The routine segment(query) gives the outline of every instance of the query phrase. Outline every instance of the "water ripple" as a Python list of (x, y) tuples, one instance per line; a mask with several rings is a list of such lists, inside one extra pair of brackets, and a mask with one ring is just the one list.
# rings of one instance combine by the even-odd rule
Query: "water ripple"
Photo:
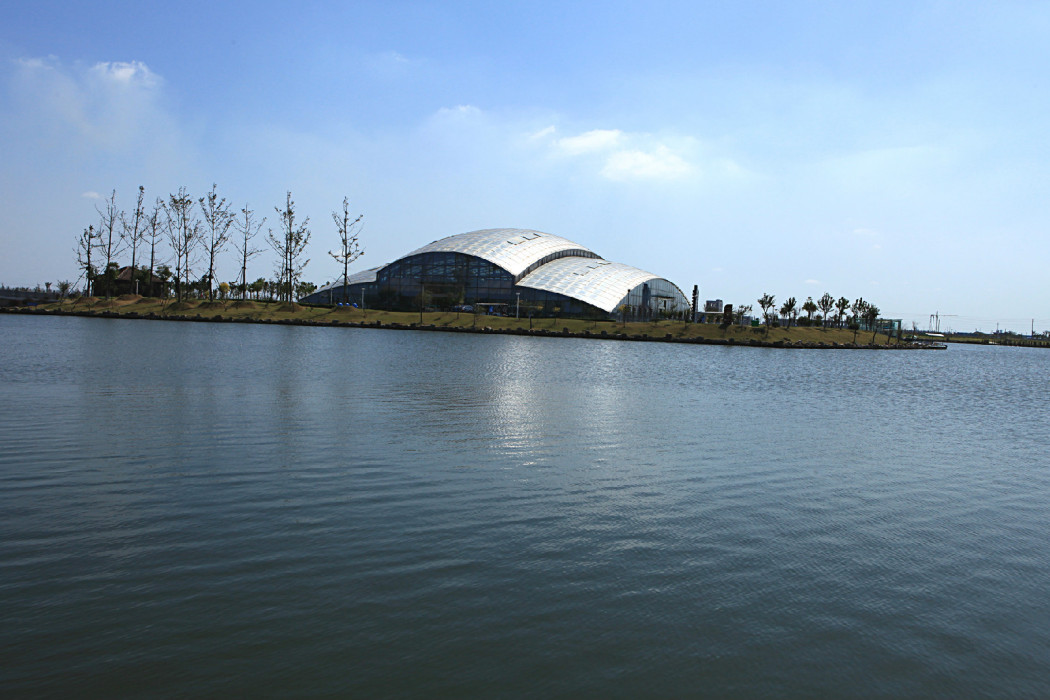
[(162, 324), (0, 316), (0, 397), (12, 410), (0, 425), (0, 642), (4, 696), (289, 695), (570, 697), (589, 696), (1039, 697), (1049, 694), (1050, 631), (1044, 598), (1050, 583), (1050, 550), (1045, 539), (1048, 354), (1009, 348), (951, 348), (947, 353), (818, 353), (343, 329)]

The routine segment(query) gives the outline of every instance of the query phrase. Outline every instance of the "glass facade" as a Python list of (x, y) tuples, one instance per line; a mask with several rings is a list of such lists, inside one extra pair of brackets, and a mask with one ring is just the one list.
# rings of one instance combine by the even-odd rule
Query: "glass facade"
[(691, 313), (691, 304), (674, 284), (665, 279), (653, 278), (632, 289), (622, 303), (626, 305), (629, 316), (633, 318), (659, 318), (663, 317), (678, 318)]
[(441, 252), (427, 252), (403, 258), (382, 269), (378, 274), (376, 283), (381, 296), (392, 306), (402, 306), (408, 303), (418, 308), (421, 293), (423, 306), (453, 307), (457, 305), (479, 301), (504, 302), (514, 284), (513, 277), (506, 271), (485, 260), (461, 253)]

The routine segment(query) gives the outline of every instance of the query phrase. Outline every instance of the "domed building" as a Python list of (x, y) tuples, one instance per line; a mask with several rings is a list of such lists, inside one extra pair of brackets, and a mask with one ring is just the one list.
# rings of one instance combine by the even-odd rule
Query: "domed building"
[(514, 314), (519, 304), (521, 314), (551, 315), (556, 314), (594, 318), (617, 316), (625, 310), (631, 317), (681, 316), (689, 311), (690, 303), (674, 283), (629, 265), (608, 261), (584, 246), (555, 235), (532, 230), (503, 228), (480, 230), (446, 237), (424, 246), (388, 264), (350, 275), (344, 288), (342, 277), (299, 301), (320, 304), (352, 303), (368, 308), (416, 310), (422, 307), (447, 309), (479, 306), (486, 312)]

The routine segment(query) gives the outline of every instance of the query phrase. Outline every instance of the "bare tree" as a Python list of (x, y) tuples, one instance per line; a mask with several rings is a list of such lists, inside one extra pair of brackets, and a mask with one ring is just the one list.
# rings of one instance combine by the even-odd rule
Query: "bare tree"
[(266, 220), (265, 216), (261, 221), (256, 222), (254, 213), (247, 205), (240, 210), (241, 216), (237, 217), (234, 226), (240, 235), (234, 242), (234, 246), (241, 258), (242, 263), (240, 289), (242, 300), (246, 298), (247, 289), (246, 270), (248, 261), (261, 253), (262, 249), (253, 248), (252, 241), (261, 229)]
[(217, 194), (217, 185), (213, 183), (212, 190), (198, 200), (203, 216), (203, 227), (205, 238), (204, 242), (209, 264), (207, 276), (208, 292), (208, 299), (213, 300), (214, 296), (215, 262), (217, 257), (224, 249), (230, 237), (230, 230), (235, 216), (229, 211), (229, 205), (224, 198), (219, 198)]
[(797, 315), (796, 307), (797, 301), (794, 296), (789, 298), (781, 307), (780, 312), (787, 322), (789, 328), (793, 323), (794, 319)]
[(161, 234), (162, 218), (162, 213), (164, 210), (164, 202), (159, 196), (155, 201), (154, 205), (150, 213), (146, 216), (143, 235), (144, 240), (149, 240), (150, 244), (150, 262), (148, 282), (149, 290), (148, 294), (153, 297), (156, 293), (154, 271), (156, 260), (156, 244)]
[(310, 237), (310, 232), (308, 227), (309, 217), (304, 218), (300, 223), (296, 224), (295, 205), (289, 190), (286, 195), (286, 208), (274, 207), (280, 218), (281, 228), (276, 234), (273, 229), (268, 229), (268, 241), (280, 259), (280, 265), (277, 271), (280, 288), (279, 298), (291, 302), (296, 283), (310, 259), (301, 260)]
[(831, 311), (835, 306), (835, 299), (826, 291), (820, 298), (817, 303), (818, 308), (822, 311), (822, 322), (823, 328), (827, 326)]
[(873, 331), (872, 345), (875, 342), (878, 330), (877, 323), (879, 316), (881, 312), (879, 308), (873, 304), (867, 303), (863, 311), (863, 316), (868, 325), (869, 330)]
[(185, 187), (181, 187), (177, 194), (170, 195), (164, 206), (168, 239), (176, 259), (176, 299), (181, 301), (185, 292), (189, 290), (189, 278), (193, 255), (197, 246), (200, 225), (193, 212), (193, 199), (187, 195)]
[(765, 292), (758, 302), (763, 311), (766, 327), (771, 326), (771, 319), (770, 308), (774, 307), (775, 301), (775, 297)]
[(336, 261), (342, 263), (344, 268), (343, 281), (343, 303), (348, 301), (348, 266), (360, 257), (365, 252), (360, 248), (358, 239), (363, 215), (359, 215), (351, 221), (349, 213), (349, 198), (344, 197), (341, 212), (332, 212), (332, 218), (336, 225), (341, 244), (340, 252), (329, 251), (329, 255), (333, 257)]
[(137, 261), (137, 247), (143, 236), (144, 231), (140, 230), (140, 226), (144, 223), (145, 214), (143, 209), (144, 187), (140, 185), (138, 189), (137, 203), (130, 222), (123, 211), (120, 214), (123, 236), (130, 244), (132, 253), (131, 262), (131, 274), (132, 288), (137, 294), (137, 287), (135, 283), (138, 272), (136, 265)]
[(810, 295), (803, 304), (801, 308), (807, 315), (807, 319), (811, 324), (813, 315), (818, 309), (818, 307)]
[(852, 316), (849, 321), (849, 327), (854, 333), (854, 343), (856, 343), (857, 334), (860, 328), (860, 321), (864, 316), (867, 311), (869, 304), (861, 296), (854, 301), (850, 307), (852, 312)]
[[(118, 209), (115, 202), (115, 190), (113, 190), (110, 197), (106, 200), (102, 208), (95, 206), (100, 218), (98, 231), (99, 237), (98, 247), (104, 259), (103, 270), (108, 270), (122, 250), (123, 233), (117, 229), (118, 222), (122, 219), (122, 213)], [(108, 296), (112, 290), (107, 287), (104, 291)]]
[(840, 297), (835, 303), (835, 308), (837, 312), (836, 316), (836, 320), (839, 328), (842, 328), (846, 310), (849, 308), (850, 304), (849, 300), (845, 297)]
[(86, 286), (87, 296), (91, 296), (93, 291), (93, 282), (96, 275), (96, 271), (92, 261), (92, 252), (98, 245), (97, 241), (100, 237), (100, 233), (96, 232), (93, 225), (85, 228), (82, 234), (78, 237), (76, 249), (78, 266), (83, 270), (83, 274), (86, 280)]
[(850, 305), (850, 309), (853, 319), (858, 321), (863, 318), (868, 305), (868, 303), (861, 296)]

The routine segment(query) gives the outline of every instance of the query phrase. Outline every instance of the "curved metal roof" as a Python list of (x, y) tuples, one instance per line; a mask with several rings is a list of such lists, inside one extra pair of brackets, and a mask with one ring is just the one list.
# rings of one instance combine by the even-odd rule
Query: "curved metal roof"
[[(376, 281), (378, 271), (385, 266), (379, 266), (348, 275), (347, 280), (348, 285), (372, 282)], [(343, 286), (343, 279), (341, 275), (332, 282), (318, 289), (314, 293), (326, 291), (329, 289), (339, 288)]]
[[(517, 285), (574, 298), (610, 313), (616, 309), (630, 292), (647, 282), (657, 282), (653, 287), (654, 296), (674, 296), (678, 303), (688, 307), (688, 301), (679, 288), (668, 280), (631, 266), (605, 260), (589, 249), (562, 237), (528, 229), (501, 228), (474, 231), (442, 238), (402, 256), (399, 260), (424, 253), (437, 252), (459, 253), (484, 259), (504, 269), (515, 277)], [(385, 265), (354, 273), (347, 278), (350, 285), (375, 282)], [(342, 287), (342, 278), (336, 278), (333, 282), (318, 290), (314, 294)]]
[(552, 254), (571, 251), (598, 257), (594, 252), (570, 240), (547, 233), (527, 229), (499, 228), (481, 230), (455, 235), (440, 239), (413, 251), (401, 259), (428, 252), (454, 252), (479, 257), (501, 267), (516, 277), (524, 272), (533, 264)]
[[(583, 301), (611, 313), (630, 291), (647, 281), (663, 279), (652, 274), (625, 264), (596, 259), (577, 257), (564, 257), (543, 265), (520, 280), (517, 285), (565, 295)], [(684, 301), (684, 294), (672, 283), (668, 283), (681, 295)]]

